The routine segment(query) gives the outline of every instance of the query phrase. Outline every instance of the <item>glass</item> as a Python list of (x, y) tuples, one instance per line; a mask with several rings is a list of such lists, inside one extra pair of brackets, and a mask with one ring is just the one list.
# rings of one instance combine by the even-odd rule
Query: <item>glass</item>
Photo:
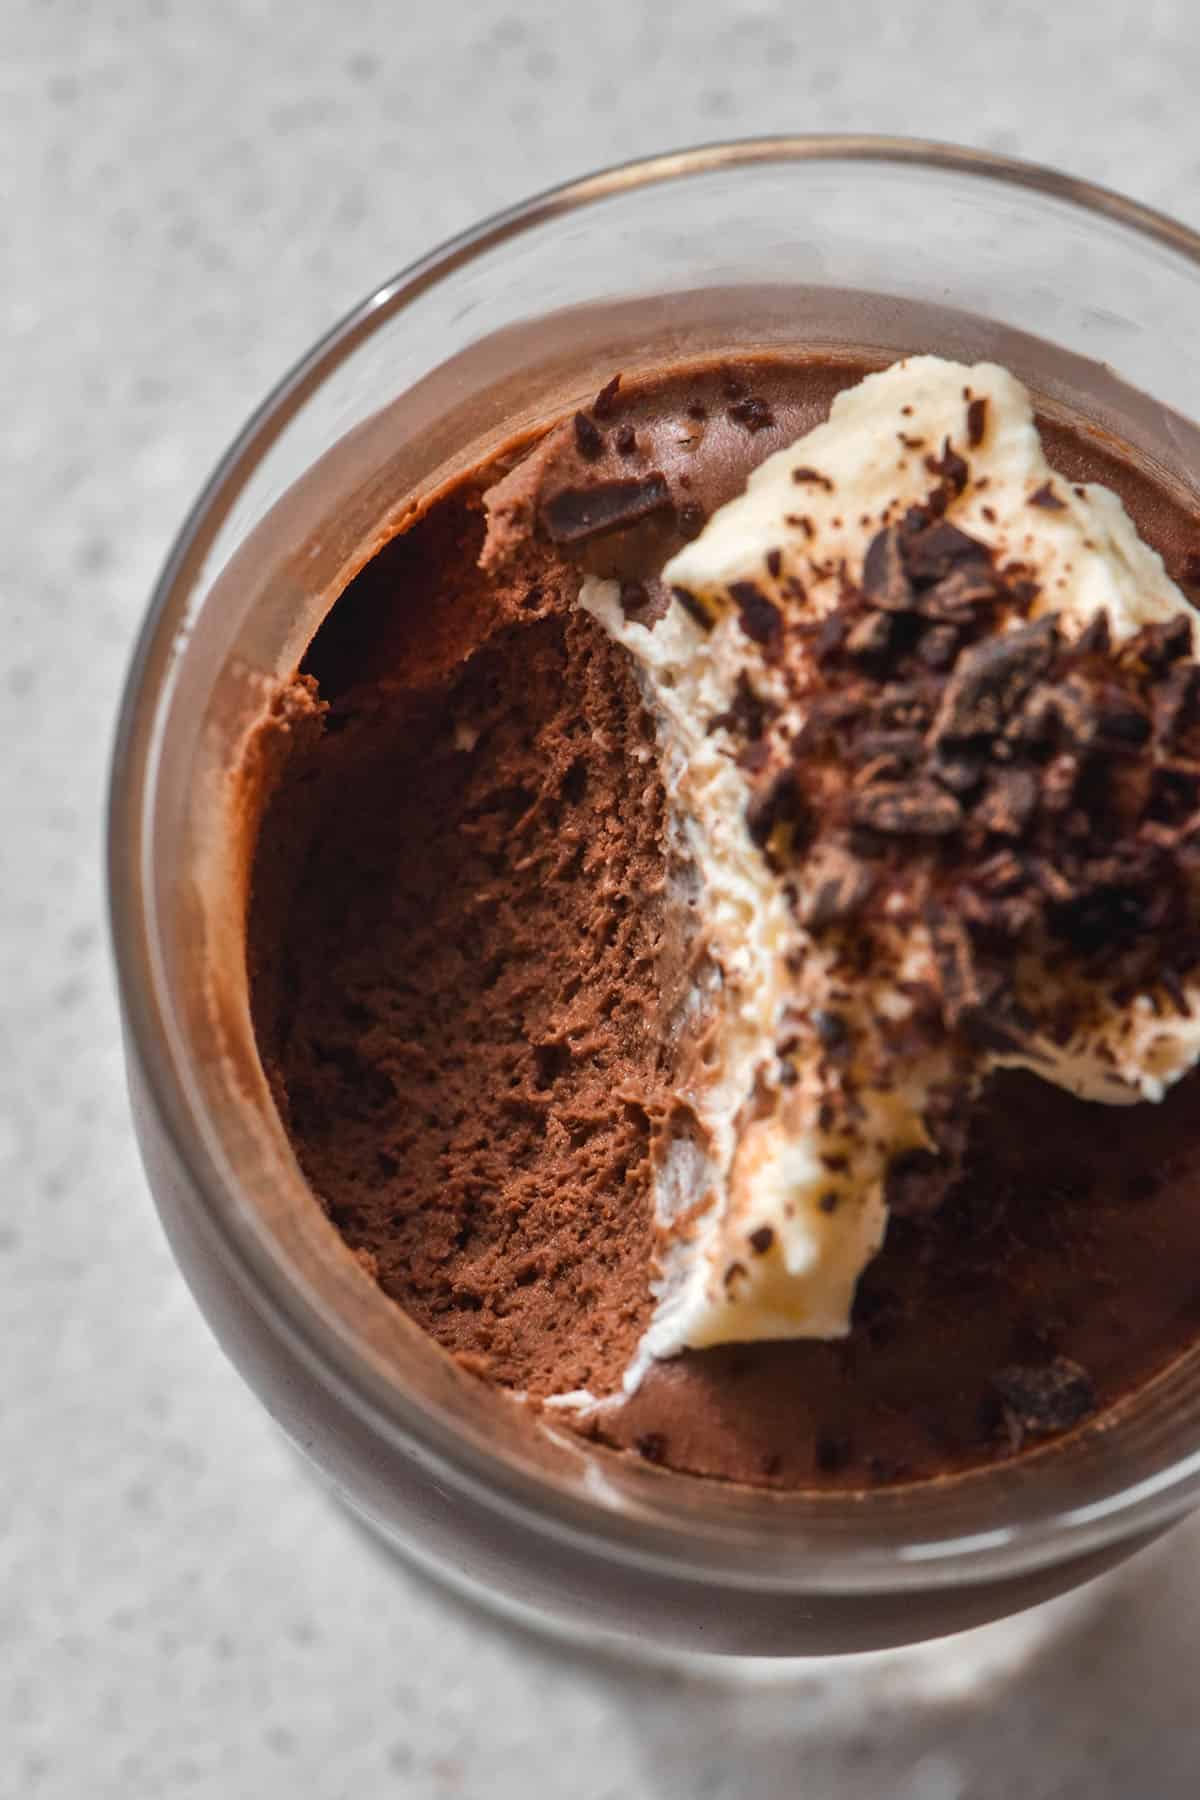
[(1199, 238), (1168, 219), (1050, 171), (933, 144), (866, 138), (790, 138), (703, 148), (606, 172), (529, 201), (453, 241), (378, 290), (320, 342), (249, 420), (187, 518), (157, 586), (128, 681), (113, 770), (109, 880), (134, 1114), (152, 1187), (180, 1264), (221, 1343), (286, 1432), (378, 1534), (458, 1581), (544, 1622), (697, 1650), (780, 1655), (873, 1648), (962, 1628), (1064, 1590), (1116, 1561), (1200, 1501), (1200, 1351), (1179, 1361), (1097, 1434), (963, 1479), (845, 1497), (743, 1491), (613, 1457), (539, 1426), (461, 1373), (365, 1276), (307, 1191), (269, 1098), (250, 1026), (241, 923), (255, 820), (234, 770), (272, 681), (291, 672), (327, 609), (408, 507), (497, 440), (590, 397), (613, 371), (723, 347), (732, 353), (800, 343), (890, 356), (921, 349), (1007, 363), (1050, 409), (1074, 407), (1133, 448), (1200, 509)]

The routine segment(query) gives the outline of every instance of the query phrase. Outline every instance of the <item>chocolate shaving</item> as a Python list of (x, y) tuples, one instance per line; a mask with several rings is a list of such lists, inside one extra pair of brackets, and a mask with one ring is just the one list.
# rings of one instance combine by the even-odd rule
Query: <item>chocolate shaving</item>
[(670, 506), (672, 497), (665, 476), (657, 470), (638, 478), (609, 480), (584, 487), (562, 489), (543, 504), (542, 517), (548, 534), (557, 545), (574, 545), (611, 532), (622, 530)]
[(921, 585), (932, 585), (942, 581), (955, 570), (968, 566), (990, 570), (992, 563), (991, 554), (987, 547), (944, 519), (939, 519), (918, 529), (905, 532), (903, 539), (903, 552), (906, 569), (912, 581)]
[(806, 928), (815, 933), (844, 923), (855, 916), (867, 902), (874, 888), (874, 877), (870, 870), (846, 850), (835, 850), (823, 859), (820, 875), (806, 904), (797, 908), (800, 921)]
[(834, 492), (834, 484), (831, 479), (814, 468), (807, 466), (802, 466), (793, 469), (791, 479), (797, 485), (815, 485), (829, 492)]
[(955, 1029), (968, 1014), (979, 1010), (983, 999), (969, 936), (961, 919), (940, 906), (930, 904), (925, 910), (925, 922), (929, 935), (939, 984), (941, 1011), (948, 1027)]
[(623, 375), (619, 371), (601, 389), (594, 400), (591, 411), (596, 419), (605, 420), (611, 417), (615, 410), (615, 404)]
[(747, 808), (746, 823), (751, 840), (762, 848), (773, 847), (772, 840), (780, 827), (784, 827), (792, 839), (791, 849), (795, 847), (797, 838), (803, 843), (811, 834), (811, 820), (806, 799), (793, 769), (789, 768), (776, 772), (763, 790), (753, 796)]
[(1026, 1436), (1044, 1436), (1059, 1433), (1077, 1425), (1096, 1410), (1097, 1399), (1093, 1383), (1086, 1370), (1075, 1361), (1060, 1356), (1041, 1366), (1012, 1364), (993, 1375), (992, 1383), (1001, 1404), (1014, 1449), (1019, 1449)]
[(866, 553), (863, 569), (863, 589), (872, 606), (891, 612), (906, 612), (913, 609), (913, 593), (902, 548), (900, 531), (895, 527), (887, 527), (873, 536)]
[(967, 438), (969, 447), (976, 448), (982, 444), (986, 433), (988, 402), (987, 397), (981, 396), (969, 400), (966, 411)]
[(868, 613), (853, 626), (847, 634), (844, 643), (845, 652), (854, 658), (879, 659), (887, 657), (893, 636), (893, 618), (885, 612)]
[(1032, 820), (1038, 801), (1038, 782), (1032, 770), (1014, 768), (999, 771), (992, 776), (987, 792), (976, 808), (974, 817), (986, 831), (1000, 836), (1019, 838), (1024, 834)]
[(748, 581), (732, 582), (728, 591), (738, 610), (740, 626), (751, 640), (765, 647), (777, 643), (782, 633), (782, 617), (778, 608), (755, 583)]
[(593, 421), (586, 413), (576, 412), (573, 423), (576, 447), (580, 455), (587, 461), (595, 461), (602, 455), (604, 446), (603, 437)]
[(969, 468), (964, 458), (952, 448), (949, 438), (945, 438), (940, 458), (926, 457), (926, 465), (931, 472), (939, 475), (953, 495), (957, 496), (965, 490), (969, 477)]
[(934, 744), (997, 735), (1034, 682), (1048, 668), (1058, 644), (1056, 616), (1048, 616), (978, 644), (960, 657), (946, 689), (934, 734)]
[(876, 833), (890, 836), (941, 837), (954, 833), (962, 822), (962, 806), (952, 794), (934, 785), (889, 783), (870, 787), (855, 795), (851, 804), (851, 820), (856, 825)]

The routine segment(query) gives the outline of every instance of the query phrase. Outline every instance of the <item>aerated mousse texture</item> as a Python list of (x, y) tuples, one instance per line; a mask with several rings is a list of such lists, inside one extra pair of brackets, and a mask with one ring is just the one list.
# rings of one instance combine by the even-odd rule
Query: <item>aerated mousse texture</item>
[[(318, 635), (272, 726), (287, 752), (259, 839), (250, 923), (250, 968), (258, 1039), (278, 1106), (314, 1195), (386, 1293), (478, 1376), (535, 1400), (580, 1389), (614, 1396), (652, 1311), (651, 1145), (666, 1123), (690, 969), (688, 873), (668, 832), (654, 736), (627, 656), (575, 602), (583, 570), (621, 577), (631, 617), (662, 608), (661, 566), (768, 454), (810, 429), (864, 369), (852, 363), (778, 358), (621, 381), (543, 440), (512, 444), (444, 493), (349, 586)], [(1094, 1106), (1013, 1070), (993, 1076), (970, 1118), (962, 1175), (933, 1209), (911, 1204), (860, 1281), (851, 1334), (843, 1340), (727, 1346), (658, 1362), (627, 1401), (557, 1418), (610, 1445), (695, 1474), (782, 1487), (859, 1487), (944, 1474), (1011, 1456), (1115, 1403), (1187, 1347), (1200, 1329), (1200, 1084), (1189, 1076), (1160, 1105)], [(1200, 525), (1167, 489), (1080, 430), (1042, 423), (1049, 458), (1062, 475), (1112, 486), (1177, 581), (1195, 575)]]

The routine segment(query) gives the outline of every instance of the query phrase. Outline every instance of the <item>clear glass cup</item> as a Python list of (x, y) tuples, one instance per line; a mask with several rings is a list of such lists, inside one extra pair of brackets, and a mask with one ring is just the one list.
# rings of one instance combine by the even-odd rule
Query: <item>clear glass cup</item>
[(112, 776), (111, 900), (134, 1113), (152, 1188), (177, 1257), (220, 1342), (286, 1432), (379, 1535), (478, 1592), (541, 1621), (693, 1650), (783, 1655), (873, 1648), (960, 1629), (1067, 1589), (1124, 1556), (1200, 1501), (1200, 1351), (1184, 1358), (1098, 1429), (1054, 1449), (960, 1479), (848, 1496), (747, 1491), (618, 1458), (542, 1428), (459, 1371), (364, 1275), (308, 1192), (270, 1101), (249, 1022), (242, 924), (254, 810), (233, 772), (271, 682), (292, 672), (327, 609), (412, 502), (499, 439), (590, 397), (613, 371), (720, 348), (734, 353), (800, 343), (894, 355), (917, 350), (1006, 362), (1050, 409), (1073, 406), (1129, 444), (1200, 507), (1199, 237), (1159, 214), (1049, 171), (964, 150), (904, 140), (803, 137), (718, 145), (618, 168), (561, 188), (481, 224), (388, 282), (333, 329), (255, 412), (184, 521), (155, 592), (125, 694)]

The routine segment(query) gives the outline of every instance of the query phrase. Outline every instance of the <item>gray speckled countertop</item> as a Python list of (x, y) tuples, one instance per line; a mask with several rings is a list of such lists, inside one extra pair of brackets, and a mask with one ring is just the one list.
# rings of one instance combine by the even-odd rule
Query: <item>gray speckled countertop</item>
[(797, 129), (916, 131), (1056, 162), (1200, 223), (1200, 19), (1188, 0), (1043, 5), (726, 0), (413, 6), (376, 0), (6, 0), (0, 8), (0, 589), (8, 621), (0, 904), (0, 1795), (82, 1799), (553, 1795), (556, 1800), (774, 1800), (795, 1794), (893, 1800), (1182, 1800), (1195, 1794), (1200, 1747), (1193, 1653), (1200, 1610), (1199, 1529), (1188, 1527), (1118, 1577), (1044, 1611), (941, 1646), (835, 1664), (716, 1671), (632, 1668), (523, 1638), (384, 1563), (314, 1487), (216, 1350), (160, 1240), (128, 1124), (99, 886), (104, 763), (122, 672), (153, 575), (185, 506), (251, 404), (333, 316), (419, 250), (521, 193), (617, 157), (717, 135)]

